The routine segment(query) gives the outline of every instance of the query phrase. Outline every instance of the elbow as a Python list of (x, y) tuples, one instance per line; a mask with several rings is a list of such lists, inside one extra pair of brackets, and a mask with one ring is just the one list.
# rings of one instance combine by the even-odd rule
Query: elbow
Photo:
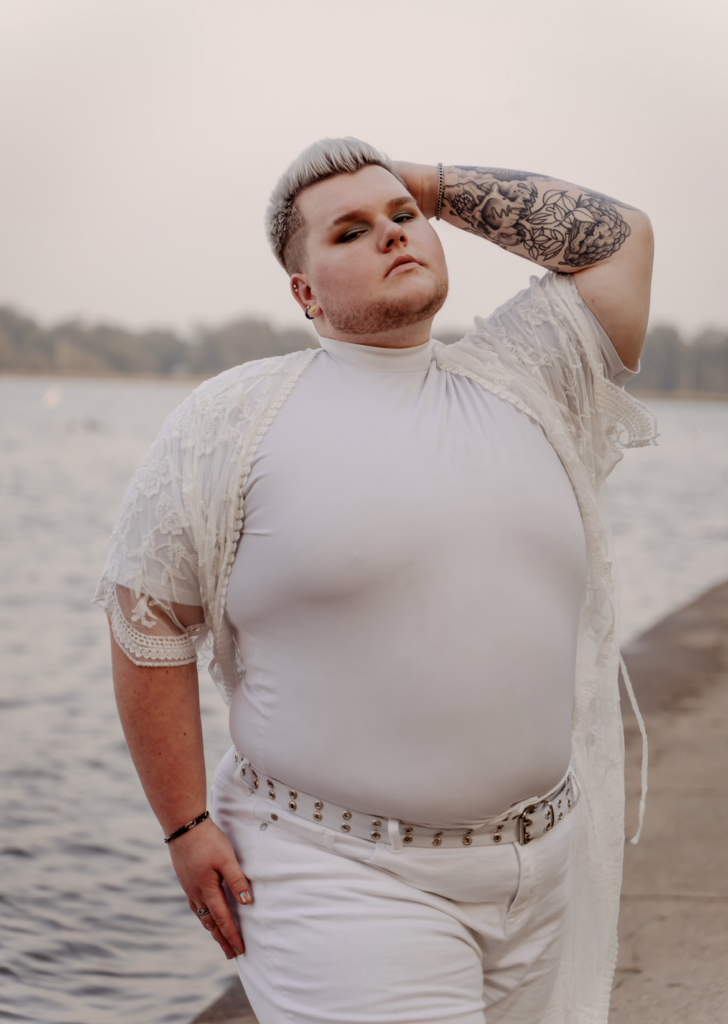
[(630, 243), (633, 248), (639, 247), (648, 263), (651, 270), (654, 253), (654, 233), (651, 220), (647, 214), (640, 210), (630, 211), (628, 222), (630, 229)]

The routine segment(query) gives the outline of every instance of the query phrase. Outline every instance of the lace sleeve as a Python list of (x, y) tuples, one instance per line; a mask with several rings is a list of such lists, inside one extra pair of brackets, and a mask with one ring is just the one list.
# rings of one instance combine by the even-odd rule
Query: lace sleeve
[(465, 348), (472, 347), (492, 355), (506, 374), (512, 369), (522, 382), (523, 394), (531, 409), (540, 406), (539, 392), (562, 409), (562, 422), (567, 425), (573, 441), (585, 460), (596, 459), (594, 468), (598, 478), (605, 478), (621, 457), (621, 449), (653, 443), (658, 435), (655, 417), (647, 407), (607, 379), (597, 323), (582, 300), (571, 275), (548, 273), (541, 278), (532, 277), (530, 286), (500, 307), (486, 320), (476, 317), (476, 330), (461, 343)]
[(93, 600), (107, 612), (115, 639), (133, 663), (140, 666), (171, 667), (192, 663), (206, 632), (198, 579), (198, 564), (182, 486), (182, 461), (184, 457), (184, 419), (189, 400), (168, 418), (161, 432), (135, 473), (124, 497), (110, 541), (107, 561)]
[(115, 640), (133, 663), (138, 666), (151, 667), (172, 667), (195, 663), (197, 659), (197, 652), (193, 637), (200, 627), (184, 627), (179, 621), (175, 621), (164, 609), (162, 604), (157, 603), (147, 594), (138, 597), (127, 588), (117, 585), (109, 587), (108, 594), (102, 603), (107, 611)]

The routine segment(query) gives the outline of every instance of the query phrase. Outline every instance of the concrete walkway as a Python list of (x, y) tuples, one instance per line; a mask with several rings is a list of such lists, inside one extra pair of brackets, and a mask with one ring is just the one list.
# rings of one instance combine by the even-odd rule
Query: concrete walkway
[[(625, 650), (625, 657), (645, 719), (650, 745), (650, 784), (644, 833), (638, 846), (626, 846), (620, 922), (620, 949), (609, 1024), (724, 1024), (728, 1017), (728, 741), (728, 584), (723, 584), (659, 624)], [(628, 821), (635, 822), (638, 793), (640, 743), (635, 718), (625, 712)]]
[[(650, 742), (650, 788), (644, 832), (639, 846), (627, 845), (620, 922), (620, 953), (609, 1024), (724, 1024), (728, 1019), (728, 790), (724, 788), (728, 780), (728, 583), (714, 589), (654, 627), (625, 650), (625, 659), (645, 718)], [(226, 993), (192, 1024), (252, 1024), (256, 1019), (237, 980)], [(627, 798), (628, 834), (633, 835), (639, 792), (640, 736), (623, 694), (627, 758)]]

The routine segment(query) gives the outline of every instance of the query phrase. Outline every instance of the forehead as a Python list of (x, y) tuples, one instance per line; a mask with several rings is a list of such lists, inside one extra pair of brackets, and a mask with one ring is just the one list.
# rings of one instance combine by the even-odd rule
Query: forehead
[(369, 165), (351, 174), (340, 174), (317, 183), (304, 190), (297, 199), (296, 204), (310, 229), (326, 230), (338, 219), (353, 211), (377, 211), (384, 208), (394, 199), (408, 194), (407, 190), (397, 178), (381, 166)]

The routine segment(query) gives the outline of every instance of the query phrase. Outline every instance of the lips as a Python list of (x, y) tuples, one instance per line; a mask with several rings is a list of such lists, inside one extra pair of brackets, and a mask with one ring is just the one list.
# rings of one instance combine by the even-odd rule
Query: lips
[(404, 254), (395, 260), (390, 267), (385, 276), (390, 276), (398, 267), (409, 266), (407, 267), (420, 266), (419, 262), (416, 260), (409, 254)]

